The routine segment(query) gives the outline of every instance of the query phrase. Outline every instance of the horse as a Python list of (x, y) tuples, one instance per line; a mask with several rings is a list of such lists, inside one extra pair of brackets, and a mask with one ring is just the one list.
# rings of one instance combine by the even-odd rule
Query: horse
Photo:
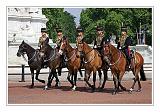
[[(90, 47), (86, 42), (82, 41), (83, 42), (77, 42), (77, 48), (79, 52), (81, 52), (82, 55), (83, 53), (84, 60), (85, 76), (84, 80), (85, 80), (89, 87), (91, 87), (93, 92), (94, 92), (95, 88), (96, 76), (96, 71), (100, 72), (99, 73), (99, 77), (100, 81), (99, 85), (99, 89), (103, 89), (106, 81), (107, 79), (107, 70), (109, 69), (104, 70), (106, 69), (103, 69), (104, 79), (102, 86), (101, 85), (101, 68), (103, 67), (102, 65), (102, 61), (101, 56), (98, 51)], [(91, 75), (91, 72), (93, 72), (93, 85), (92, 85), (89, 83), (89, 79)]]
[(19, 57), (22, 55), (24, 58), (24, 54), (27, 54), (28, 58), (28, 64), (30, 68), (32, 79), (32, 85), (31, 83), (30, 88), (33, 88), (34, 86), (34, 70), (36, 70), (36, 75), (35, 79), (42, 83), (45, 83), (45, 81), (38, 78), (40, 71), (42, 67), (41, 66), (43, 62), (42, 61), (42, 57), (41, 59), (39, 51), (35, 49), (23, 41), (22, 42), (19, 47), (17, 54), (18, 58)]
[(60, 83), (60, 82), (57, 75), (56, 69), (58, 70), (60, 66), (60, 53), (59, 55), (58, 50), (57, 48), (53, 48), (48, 44), (43, 44), (40, 51), (43, 55), (42, 54), (43, 59), (45, 56), (45, 60), (43, 61), (47, 62), (48, 67), (50, 68), (50, 72), (48, 78), (48, 82), (44, 89), (46, 90), (51, 87), (51, 84), (54, 77), (56, 78), (56, 85), (54, 86), (58, 86)]
[[(77, 72), (79, 71), (81, 75), (81, 77), (83, 77), (81, 71), (81, 63), (80, 65), (81, 61), (79, 57), (77, 57), (76, 53), (77, 55), (77, 49), (71, 47), (71, 45), (69, 43), (67, 38), (65, 37), (63, 37), (62, 40), (60, 47), (59, 53), (62, 55), (64, 53), (65, 53), (67, 60), (66, 58), (67, 63), (67, 67), (69, 71), (69, 73), (67, 77), (68, 81), (70, 82), (72, 86), (72, 90), (75, 91), (76, 89)], [(72, 80), (69, 78), (72, 77)], [(74, 80), (73, 82), (73, 78), (74, 76)]]
[[(111, 70), (111, 72), (113, 75), (113, 79), (115, 87), (113, 94), (116, 94), (118, 91), (120, 86), (122, 90), (126, 91), (126, 88), (121, 85), (121, 81), (124, 74), (126, 70), (127, 61), (124, 53), (116, 48), (111, 44), (108, 42), (106, 43), (104, 43), (103, 48), (103, 52), (104, 60), (108, 62)], [(130, 89), (130, 91), (131, 93), (134, 89), (134, 87), (137, 81), (138, 81), (138, 90), (136, 91), (141, 91), (141, 85), (139, 75), (140, 72), (141, 79), (145, 81), (146, 79), (145, 74), (143, 68), (144, 60), (141, 54), (136, 51), (133, 55), (133, 57), (131, 61), (131, 72), (132, 70), (134, 77), (135, 75), (134, 81)]]

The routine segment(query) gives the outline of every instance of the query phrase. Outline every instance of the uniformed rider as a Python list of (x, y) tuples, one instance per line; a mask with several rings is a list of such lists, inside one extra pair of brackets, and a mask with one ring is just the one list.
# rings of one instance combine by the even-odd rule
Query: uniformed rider
[(119, 49), (123, 51), (126, 56), (127, 62), (127, 66), (130, 67), (131, 59), (130, 52), (130, 48), (129, 47), (131, 44), (131, 39), (127, 34), (127, 27), (123, 27), (125, 26), (121, 27), (121, 37), (120, 37), (118, 42), (117, 49)]

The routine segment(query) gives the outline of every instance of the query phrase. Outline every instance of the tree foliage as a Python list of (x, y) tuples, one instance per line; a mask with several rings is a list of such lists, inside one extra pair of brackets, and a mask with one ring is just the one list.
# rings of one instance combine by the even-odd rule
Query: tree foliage
[(84, 30), (85, 38), (88, 43), (91, 43), (93, 39), (94, 38), (96, 37), (95, 28), (95, 27), (100, 25), (101, 26), (103, 27), (106, 33), (105, 32), (105, 36), (107, 36), (111, 33), (112, 33), (118, 37), (120, 36), (120, 32), (122, 24), (123, 22), (123, 25), (128, 27), (128, 35), (132, 37), (133, 42), (134, 46), (137, 42), (136, 32), (139, 31), (140, 23), (141, 22), (142, 27), (140, 27), (146, 31), (146, 43), (150, 45), (152, 44), (152, 9), (150, 8), (88, 8), (83, 10), (82, 11), (80, 17), (80, 24)]
[(56, 38), (56, 32), (55, 28), (57, 27), (61, 27), (64, 35), (68, 37), (71, 42), (74, 42), (75, 41), (76, 29), (76, 22), (75, 24), (74, 19), (75, 17), (69, 13), (63, 10), (65, 9), (61, 8), (44, 8), (43, 7), (42, 12), (48, 19), (48, 21), (46, 25), (47, 27), (50, 38), (52, 38), (53, 42), (55, 42)]

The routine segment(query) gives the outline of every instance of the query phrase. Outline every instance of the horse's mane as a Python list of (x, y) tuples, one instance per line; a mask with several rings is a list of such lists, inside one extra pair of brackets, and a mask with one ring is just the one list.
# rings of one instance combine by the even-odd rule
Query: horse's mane
[(49, 44), (45, 44), (45, 46), (51, 50), (53, 49)]
[(110, 47), (111, 49), (112, 47), (112, 50), (118, 51), (118, 50), (115, 46), (110, 43), (108, 43)]
[(24, 41), (23, 39), (22, 44), (28, 45), (27, 46), (29, 47), (34, 50), (35, 50), (33, 47), (28, 44), (29, 43), (24, 42)]

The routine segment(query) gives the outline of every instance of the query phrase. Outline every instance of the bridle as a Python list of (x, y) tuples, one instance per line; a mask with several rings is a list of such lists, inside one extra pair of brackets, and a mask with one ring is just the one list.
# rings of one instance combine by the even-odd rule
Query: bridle
[[(109, 61), (109, 62), (113, 61), (110, 59), (114, 56), (110, 49), (110, 46), (107, 44), (107, 46), (105, 44), (104, 49), (105, 52), (105, 47), (108, 47), (109, 47), (109, 52), (106, 56), (108, 57)], [(108, 63), (110, 64), (108, 65), (112, 66), (118, 63), (119, 62), (122, 55), (122, 54), (119, 50), (118, 52), (119, 56), (118, 55), (119, 58), (113, 63)]]
[[(34, 52), (34, 55), (27, 61), (26, 57), (23, 55), (27, 54), (26, 51), (22, 51), (21, 54), (25, 61), (29, 63), (33, 58), (34, 60), (34, 58), (36, 55), (36, 49)], [(23, 46), (20, 48), (25, 49), (27, 49), (23, 47)]]
[[(80, 52), (81, 52), (86, 56), (95, 49), (91, 49), (89, 52), (85, 53), (83, 52), (84, 50), (84, 43), (82, 42), (80, 43), (78, 43), (78, 45), (81, 44), (83, 44), (83, 47), (82, 51), (77, 50)], [(92, 61), (96, 56), (94, 55), (90, 60), (86, 61), (84, 61), (84, 63), (88, 63)]]
[[(75, 54), (75, 51), (68, 59), (66, 57), (65, 60), (67, 62), (73, 58)], [(61, 46), (64, 45), (64, 42), (62, 41), (62, 43)], [(67, 45), (66, 43), (67, 43), (66, 40), (65, 41), (66, 42), (65, 45)], [(65, 48), (63, 48), (63, 50), (67, 47), (65, 46)], [(72, 51), (71, 52), (73, 52), (74, 50)], [(68, 52), (70, 52), (69, 50)], [(62, 50), (62, 49), (59, 49)], [(61, 48), (61, 47), (60, 47)]]
[[(48, 62), (46, 61), (52, 61), (55, 60), (57, 58), (55, 58), (52, 60), (53, 57), (56, 56), (55, 53), (56, 55), (56, 49), (53, 49), (54, 51), (53, 55), (48, 59), (44, 61)], [(45, 50), (40, 50), (44, 52)], [(46, 49), (46, 46), (44, 46), (45, 48)], [(57, 57), (58, 55), (57, 53)]]

